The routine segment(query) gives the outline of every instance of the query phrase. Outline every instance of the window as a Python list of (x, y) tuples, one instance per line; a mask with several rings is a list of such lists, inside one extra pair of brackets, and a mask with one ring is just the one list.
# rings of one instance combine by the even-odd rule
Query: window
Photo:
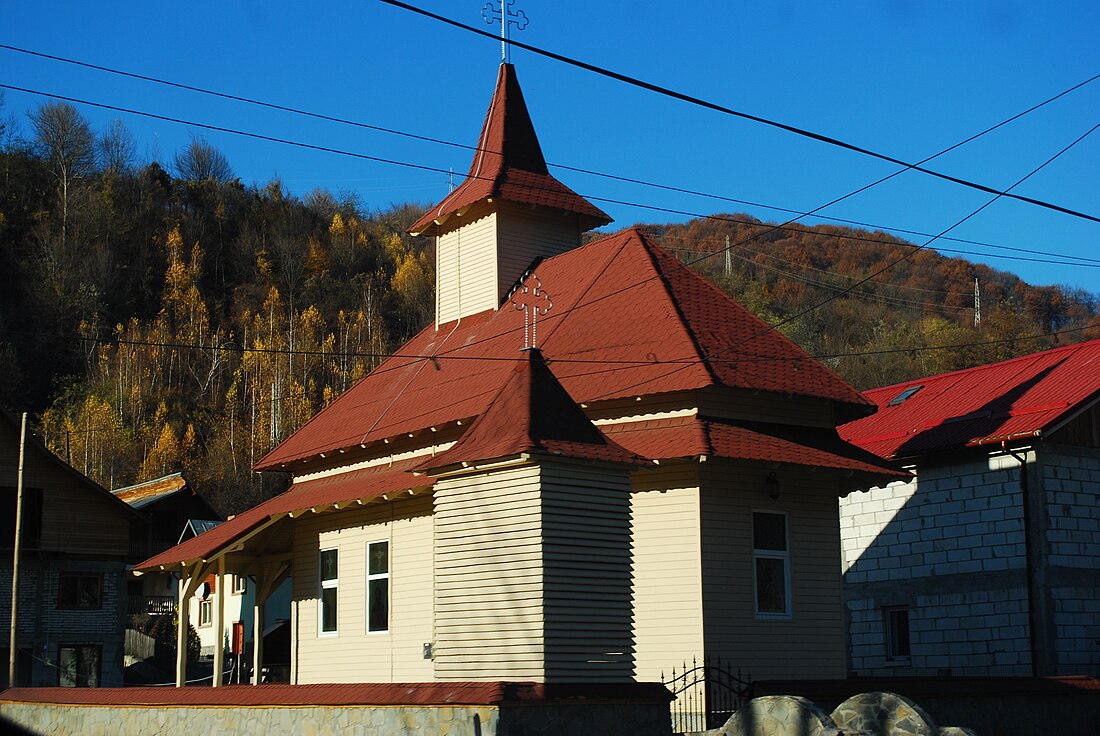
[(208, 598), (205, 598), (199, 601), (199, 626), (204, 627), (212, 625), (213, 618), (212, 615), (212, 600)]
[(888, 659), (897, 660), (908, 660), (910, 656), (910, 642), (909, 611), (908, 607), (902, 606), (884, 608), (884, 613), (886, 637), (886, 651)]
[(787, 521), (787, 514), (772, 512), (753, 512), (753, 558), (755, 609), (758, 618), (778, 619), (791, 617), (791, 600)]
[(102, 645), (78, 645), (64, 644), (59, 646), (58, 655), (58, 663), (59, 685), (63, 687), (99, 687), (100, 683)]
[(232, 592), (235, 594), (244, 594), (247, 589), (247, 576), (232, 575)]
[(93, 572), (60, 572), (59, 577), (58, 599), (57, 607), (63, 609), (97, 609), (101, 607), (102, 599), (102, 574)]
[(336, 633), (337, 627), (338, 551), (334, 549), (320, 551), (320, 593), (319, 597), (320, 615), (320, 633)]
[(911, 397), (923, 388), (923, 385), (915, 385), (905, 389), (893, 398), (888, 404), (890, 407), (899, 405)]
[(368, 544), (367, 549), (368, 562), (367, 591), (367, 632), (384, 632), (389, 630), (389, 549), (388, 542), (382, 541)]

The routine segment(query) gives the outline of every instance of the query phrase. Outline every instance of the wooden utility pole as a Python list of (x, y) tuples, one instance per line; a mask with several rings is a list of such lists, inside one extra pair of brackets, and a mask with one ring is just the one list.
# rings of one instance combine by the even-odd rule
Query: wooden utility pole
[(9, 651), (9, 687), (16, 687), (17, 642), (17, 622), (19, 566), (21, 549), (21, 535), (24, 482), (24, 469), (27, 417), (25, 411), (22, 415), (17, 476), (17, 489), (12, 581)]

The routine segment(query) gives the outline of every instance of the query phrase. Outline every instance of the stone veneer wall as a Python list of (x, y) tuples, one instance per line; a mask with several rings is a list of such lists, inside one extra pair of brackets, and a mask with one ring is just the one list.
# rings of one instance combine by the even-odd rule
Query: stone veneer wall
[[(1028, 642), (1024, 536), (1018, 462), (1008, 456), (919, 468), (918, 478), (851, 494), (840, 501), (844, 580), (851, 672), (860, 675), (936, 675), (948, 670), (957, 675), (1030, 675), (1030, 650)], [(885, 607), (909, 606), (911, 655), (908, 659), (887, 659)]]
[(1056, 663), (1058, 674), (1094, 674), (1100, 671), (1100, 450), (1054, 445), (1042, 448), (1042, 482), (1048, 522), (1045, 538), (1049, 549), (1051, 605), (1053, 609)]

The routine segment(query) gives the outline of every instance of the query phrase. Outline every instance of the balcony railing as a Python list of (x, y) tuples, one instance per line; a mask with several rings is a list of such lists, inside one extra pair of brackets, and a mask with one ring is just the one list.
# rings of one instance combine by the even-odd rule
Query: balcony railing
[(174, 596), (159, 596), (129, 595), (128, 614), (135, 614), (145, 613), (154, 614), (162, 614), (173, 613), (176, 609), (176, 600)]

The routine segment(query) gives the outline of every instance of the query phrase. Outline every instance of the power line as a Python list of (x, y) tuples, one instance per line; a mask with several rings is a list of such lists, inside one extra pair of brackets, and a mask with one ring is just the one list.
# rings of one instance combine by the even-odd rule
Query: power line
[[(214, 90), (47, 53), (0, 43), (2, 49), (162, 85), (317, 119), (475, 152), (499, 153), (484, 148), (311, 111), (286, 105)], [(548, 166), (574, 172), (652, 188), (781, 212), (799, 214), (798, 210), (629, 177), (564, 164), (548, 162)], [(925, 160), (930, 160), (1018, 119), (1100, 78), (1098, 74), (1058, 93), (1027, 109), (984, 130)], [(940, 239), (1003, 250), (1067, 258), (1100, 264), (1100, 260), (1065, 254), (1006, 246), (965, 239), (946, 237)], [(820, 219), (861, 227), (931, 238), (930, 233), (817, 214)], [(973, 255), (987, 255), (970, 251), (944, 251)], [(646, 207), (629, 203), (614, 202), (628, 206)], [(675, 213), (699, 217), (704, 216), (691, 213)]]
[[(655, 93), (717, 112), (766, 125), (813, 140), (905, 167), (903, 171), (913, 170), (990, 194), (1010, 198), (1094, 222), (1100, 222), (1099, 217), (1040, 200), (1010, 193), (1011, 188), (1003, 191), (978, 183), (926, 168), (922, 165), (936, 156), (912, 163), (825, 135), (727, 107), (658, 85), (509, 38), (507, 42), (512, 45), (551, 59)], [(379, 0), (386, 4), (415, 13), (463, 30), (497, 40), (497, 36), (483, 30), (397, 0)], [(969, 139), (951, 148), (965, 144)]]

